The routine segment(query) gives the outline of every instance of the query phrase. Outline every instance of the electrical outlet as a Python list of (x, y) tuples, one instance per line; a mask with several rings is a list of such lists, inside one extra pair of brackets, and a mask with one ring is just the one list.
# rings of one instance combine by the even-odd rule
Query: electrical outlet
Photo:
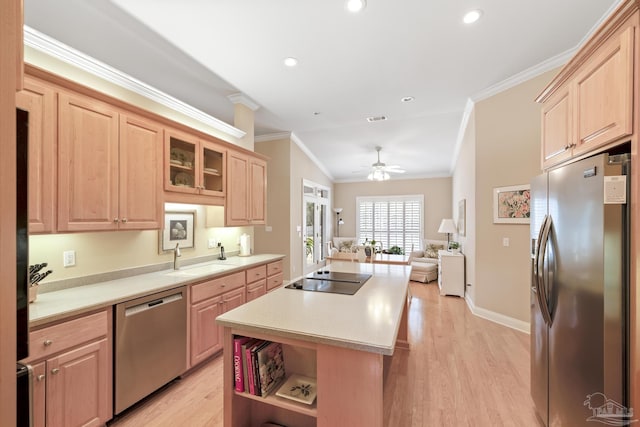
[(76, 262), (75, 253), (74, 249), (69, 251), (64, 251), (63, 254), (63, 266), (66, 267), (75, 266)]
[(509, 247), (510, 245), (510, 239), (508, 237), (504, 237), (503, 240), (503, 246), (505, 247)]
[(208, 248), (211, 249), (217, 247), (217, 239), (215, 238), (209, 238), (208, 241)]

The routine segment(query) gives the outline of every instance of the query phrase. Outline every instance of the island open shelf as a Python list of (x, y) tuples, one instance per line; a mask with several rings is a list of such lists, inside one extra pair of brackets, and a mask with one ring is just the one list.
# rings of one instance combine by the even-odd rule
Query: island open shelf
[[(372, 272), (373, 276), (355, 295), (332, 295), (281, 288), (216, 318), (224, 331), (224, 426), (229, 427), (259, 426), (267, 421), (287, 426), (324, 427), (343, 425), (360, 425), (383, 427), (383, 395), (385, 360), (398, 348), (407, 349), (407, 302), (410, 267), (400, 266), (334, 262), (330, 267), (334, 271)], [(286, 376), (293, 373), (316, 379), (317, 393), (315, 402), (311, 405), (300, 403), (271, 394), (266, 398), (235, 390), (233, 351), (233, 340), (237, 335), (282, 343)]]

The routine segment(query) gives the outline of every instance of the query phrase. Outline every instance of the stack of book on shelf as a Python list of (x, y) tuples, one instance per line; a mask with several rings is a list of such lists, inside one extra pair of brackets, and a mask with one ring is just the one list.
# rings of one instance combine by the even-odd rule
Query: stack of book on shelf
[(272, 393), (285, 377), (285, 373), (282, 344), (265, 340), (255, 339), (246, 337), (236, 336), (234, 339), (234, 368), (235, 390), (239, 392), (246, 392), (258, 396), (265, 397)]

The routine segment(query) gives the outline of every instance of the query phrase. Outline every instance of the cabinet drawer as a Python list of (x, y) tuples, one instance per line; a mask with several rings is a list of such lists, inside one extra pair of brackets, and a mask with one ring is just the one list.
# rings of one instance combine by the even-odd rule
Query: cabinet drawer
[(280, 273), (273, 276), (268, 277), (267, 282), (267, 290), (271, 290), (283, 284), (283, 275), (284, 274)]
[(283, 272), (283, 262), (281, 259), (280, 261), (269, 263), (267, 266), (267, 276), (272, 276)]
[(263, 280), (247, 285), (247, 292), (255, 291), (261, 287), (265, 287), (266, 285), (266, 280)]
[(245, 284), (245, 272), (239, 272), (230, 275), (198, 284), (192, 286), (191, 293), (191, 303), (195, 303), (220, 294), (236, 288), (243, 287)]
[(29, 346), (30, 360), (36, 360), (59, 352), (100, 337), (106, 336), (108, 332), (108, 319), (107, 312), (103, 311), (95, 314), (90, 315), (34, 331), (29, 334)]
[(251, 268), (246, 270), (246, 275), (247, 283), (252, 283), (262, 279), (266, 278), (267, 274), (267, 270), (266, 265), (262, 265), (257, 267)]

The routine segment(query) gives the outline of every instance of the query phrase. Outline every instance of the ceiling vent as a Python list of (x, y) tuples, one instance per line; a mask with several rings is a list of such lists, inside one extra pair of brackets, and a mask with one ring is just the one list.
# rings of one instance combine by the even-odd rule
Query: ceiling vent
[(372, 123), (373, 122), (384, 121), (388, 119), (386, 116), (375, 116), (373, 117), (369, 117), (366, 119), (367, 121)]

